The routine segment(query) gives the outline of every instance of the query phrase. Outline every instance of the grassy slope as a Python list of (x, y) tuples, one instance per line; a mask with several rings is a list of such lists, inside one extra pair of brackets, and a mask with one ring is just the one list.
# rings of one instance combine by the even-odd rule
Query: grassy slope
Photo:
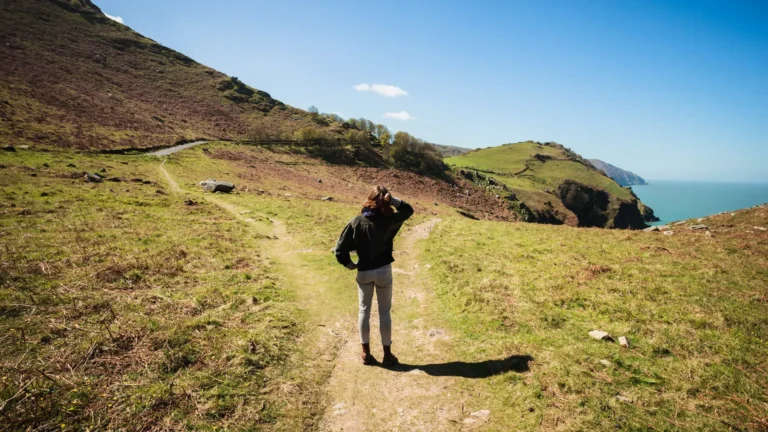
[[(336, 402), (325, 399), (323, 385), (333, 364), (316, 356), (334, 349), (334, 342), (318, 338), (307, 325), (309, 313), (322, 323), (354, 319), (354, 290), (348, 289), (349, 276), (328, 253), (341, 227), (360, 205), (354, 200), (373, 175), (368, 170), (357, 179), (344, 168), (295, 155), (216, 143), (173, 155), (164, 166), (189, 191), (201, 178), (216, 177), (236, 181), (240, 193), (218, 198), (238, 207), (233, 215), (192, 194), (199, 206), (183, 206), (184, 195), (171, 194), (153, 159), (137, 156), (91, 156), (67, 152), (3, 153), (0, 183), (2, 194), (3, 281), (0, 302), (2, 401), (10, 398), (28, 382), (27, 391), (2, 411), (14, 421), (37, 415), (29, 424), (76, 428), (94, 424), (115, 427), (268, 428), (292, 430), (313, 427), (324, 408)], [(459, 381), (478, 408), (492, 409), (490, 430), (526, 429), (723, 429), (720, 419), (741, 428), (758, 430), (767, 411), (766, 354), (766, 233), (744, 229), (768, 223), (768, 210), (750, 211), (712, 221), (715, 239), (680, 228), (675, 236), (466, 220), (426, 197), (415, 200), (419, 214), (414, 224), (435, 215), (443, 219), (422, 251), (448, 327), (454, 357), (472, 362), (524, 354), (534, 357), (530, 372)], [(284, 254), (233, 216), (263, 220), (272, 216), (286, 222), (291, 254)], [(83, 170), (96, 171), (104, 167), (110, 175), (153, 180), (156, 186), (127, 182), (90, 185), (70, 176)], [(585, 333), (595, 327), (630, 337), (631, 350), (589, 339)], [(303, 299), (293, 287), (311, 279), (315, 296)], [(318, 201), (330, 189), (340, 202)], [(228, 149), (239, 153), (235, 160), (226, 159)], [(597, 363), (600, 358), (612, 361), (610, 368)]]
[[(537, 191), (545, 189), (555, 189), (564, 179), (572, 179), (585, 184), (599, 187), (620, 198), (628, 199), (632, 197), (627, 190), (621, 187), (609, 178), (572, 160), (549, 160), (543, 163), (532, 158), (536, 154), (540, 154), (550, 156), (555, 159), (567, 159), (568, 155), (561, 149), (531, 142), (524, 142), (478, 150), (466, 154), (445, 159), (446, 163), (451, 166), (470, 168), (497, 173), (494, 177), (511, 187), (518, 189)], [(518, 175), (513, 175), (526, 169), (526, 162), (530, 169)]]
[(108, 148), (149, 147), (171, 144), (182, 139), (209, 138), (241, 138), (247, 135), (276, 137), (290, 134), (299, 127), (318, 126), (304, 111), (289, 107), (252, 88), (229, 86), (229, 77), (159, 44), (104, 16), (95, 8), (81, 2), (58, 0), (11, 0), (0, 3), (0, 55), (4, 60), (0, 65), (3, 84), (0, 89), (0, 141), (6, 144), (102, 149)]
[[(768, 424), (768, 309), (766, 300), (768, 281), (768, 234), (750, 228), (768, 225), (768, 207), (709, 220), (715, 235), (714, 239), (680, 226), (674, 236), (668, 236), (589, 229), (452, 220), (438, 226), (424, 259), (433, 264), (431, 273), (448, 317), (467, 338), (466, 349), (482, 359), (516, 354), (534, 357), (530, 374), (506, 375), (490, 379), (485, 390), (498, 396), (497, 410), (504, 412), (499, 424), (515, 424), (517, 429), (612, 430), (687, 430), (764, 429)], [(602, 329), (616, 336), (627, 335), (632, 346), (628, 351), (615, 343), (599, 342), (586, 335), (592, 329)], [(611, 362), (608, 366), (598, 363), (602, 358)]]

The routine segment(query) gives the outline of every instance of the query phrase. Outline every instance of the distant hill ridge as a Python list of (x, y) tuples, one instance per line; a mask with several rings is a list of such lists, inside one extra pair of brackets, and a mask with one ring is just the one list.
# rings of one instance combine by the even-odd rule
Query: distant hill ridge
[(617, 167), (613, 165), (598, 159), (588, 159), (598, 170), (603, 172), (617, 182), (620, 186), (645, 185), (649, 184), (641, 177), (634, 173)]
[(642, 204), (632, 191), (621, 186), (598, 170), (590, 162), (571, 150), (557, 143), (543, 143), (528, 141), (471, 151), (462, 155), (446, 158), (445, 162), (456, 169), (463, 176), (496, 192), (499, 197), (509, 201), (509, 206), (525, 220), (536, 222), (590, 227), (623, 228), (639, 229), (646, 226), (645, 222), (654, 220), (653, 210)]

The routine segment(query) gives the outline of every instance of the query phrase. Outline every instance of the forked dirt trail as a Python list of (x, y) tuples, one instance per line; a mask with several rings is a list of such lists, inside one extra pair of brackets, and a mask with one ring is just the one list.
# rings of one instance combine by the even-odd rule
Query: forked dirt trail
[[(299, 342), (306, 354), (300, 367), (305, 378), (321, 385), (302, 388), (288, 381), (281, 386), (287, 412), (301, 409), (309, 401), (323, 404), (311, 414), (315, 421), (298, 423), (292, 419), (278, 421), (277, 428), (287, 430), (298, 428), (332, 431), (370, 431), (389, 430), (412, 431), (457, 430), (473, 429), (488, 423), (488, 413), (477, 406), (479, 395), (461, 382), (467, 378), (477, 378), (471, 368), (467, 370), (451, 357), (451, 336), (439, 318), (434, 297), (425, 273), (430, 264), (419, 261), (420, 243), (427, 240), (432, 229), (441, 220), (433, 219), (412, 227), (404, 226), (395, 248), (393, 308), (393, 350), (402, 364), (389, 370), (379, 366), (364, 366), (360, 363), (356, 303), (343, 310), (329, 310), (325, 296), (333, 295), (327, 277), (302, 261), (302, 253), (316, 253), (300, 249), (300, 245), (290, 237), (284, 225), (278, 220), (254, 217), (222, 197), (183, 190), (161, 163), (160, 168), (174, 193), (188, 192), (218, 206), (252, 227), (256, 234), (264, 237), (264, 252), (280, 269), (285, 281), (297, 294), (298, 306), (306, 315), (309, 330)], [(378, 360), (382, 359), (376, 302), (374, 300), (371, 318), (371, 351)], [(353, 272), (349, 272), (349, 290), (356, 290)]]
[[(416, 431), (457, 430), (473, 428), (487, 422), (487, 412), (476, 412), (474, 416), (470, 414), (472, 407), (468, 400), (471, 396), (459, 383), (465, 373), (450, 357), (451, 334), (442, 327), (435, 308), (435, 298), (423, 273), (430, 264), (420, 262), (418, 255), (418, 242), (425, 240), (439, 219), (433, 219), (402, 232), (404, 237), (396, 250), (396, 261), (394, 265), (393, 322), (393, 351), (399, 358), (402, 365), (389, 369), (378, 366), (363, 366), (359, 360), (360, 345), (354, 320), (343, 335), (344, 343), (326, 390), (331, 400), (320, 424), (320, 429), (330, 431), (381, 431), (385, 430)], [(382, 359), (375, 300), (371, 321), (371, 346), (375, 358)]]

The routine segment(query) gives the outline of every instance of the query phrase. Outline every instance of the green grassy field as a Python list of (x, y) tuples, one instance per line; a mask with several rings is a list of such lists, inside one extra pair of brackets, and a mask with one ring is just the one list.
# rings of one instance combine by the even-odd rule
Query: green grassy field
[[(522, 354), (532, 356), (531, 372), (522, 376), (511, 374), (489, 380), (487, 390), (499, 396), (498, 408), (507, 418), (500, 424), (514, 424), (521, 430), (764, 430), (768, 423), (768, 308), (765, 291), (768, 284), (768, 237), (745, 232), (750, 226), (767, 224), (768, 207), (758, 211), (708, 222), (716, 234), (714, 238), (692, 233), (685, 225), (673, 236), (561, 227), (451, 220), (438, 226), (423, 258), (434, 265), (430, 272), (446, 315), (466, 338), (465, 349), (480, 359)], [(615, 338), (624, 335), (630, 339), (631, 349), (592, 339), (586, 334), (595, 328), (607, 331)]]
[[(178, 190), (164, 177), (158, 158), (28, 150), (0, 154), (0, 255), (0, 413), (8, 430), (163, 429), (212, 430), (316, 430), (339, 397), (326, 387), (345, 339), (327, 328), (354, 328), (356, 295), (351, 274), (338, 265), (330, 251), (342, 226), (359, 210), (356, 191), (368, 184), (345, 175), (343, 168), (284, 151), (215, 143), (173, 154), (162, 166), (178, 185)], [(443, 378), (441, 391), (432, 391), (434, 377), (365, 369), (360, 382), (342, 384), (364, 388), (366, 379), (379, 377), (382, 386), (424, 385), (420, 406), (432, 411), (461, 399), (493, 413), (482, 430), (765, 430), (767, 423), (768, 254), (766, 233), (751, 227), (768, 225), (768, 207), (709, 219), (714, 238), (679, 225), (675, 235), (468, 220), (432, 200), (414, 201), (421, 212), (406, 224), (410, 227), (437, 216), (441, 218), (430, 238), (403, 252), (425, 273), (408, 280), (422, 285), (402, 289), (428, 292), (436, 300), (421, 307), (416, 298), (398, 299), (394, 319), (410, 331), (413, 321), (444, 329), (451, 338), (424, 352), (421, 346), (406, 347), (403, 362), (455, 361), (478, 362), (515, 356), (532, 357), (528, 371), (511, 371), (481, 379)], [(202, 194), (195, 184), (206, 177), (234, 181), (238, 187), (232, 195)], [(594, 328), (629, 337), (631, 349), (587, 337)], [(81, 172), (102, 172), (120, 182), (85, 183)], [(382, 417), (399, 418), (395, 401), (380, 408)], [(321, 201), (322, 187), (335, 191), (336, 201)]]
[[(493, 173), (492, 176), (512, 188), (527, 191), (555, 190), (564, 180), (569, 179), (585, 184), (599, 187), (622, 199), (632, 198), (630, 192), (617, 184), (611, 179), (573, 160), (564, 160), (569, 157), (562, 149), (532, 142), (523, 142), (515, 144), (510, 144), (478, 150), (462, 155), (444, 159), (446, 164), (461, 168), (469, 168)], [(550, 156), (556, 160), (548, 160), (544, 162), (534, 159), (535, 154)]]

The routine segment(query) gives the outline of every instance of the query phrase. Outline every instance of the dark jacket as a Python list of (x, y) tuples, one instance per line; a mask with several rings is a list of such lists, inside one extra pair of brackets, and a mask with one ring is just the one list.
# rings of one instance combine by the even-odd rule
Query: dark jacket
[(339, 263), (346, 266), (351, 263), (350, 252), (356, 250), (359, 258), (357, 265), (359, 271), (372, 270), (394, 262), (393, 253), (393, 240), (404, 222), (413, 215), (414, 211), (410, 205), (403, 201), (393, 199), (393, 206), (397, 209), (396, 213), (386, 216), (378, 212), (371, 216), (359, 215), (349, 222), (342, 232), (335, 249), (335, 254)]

